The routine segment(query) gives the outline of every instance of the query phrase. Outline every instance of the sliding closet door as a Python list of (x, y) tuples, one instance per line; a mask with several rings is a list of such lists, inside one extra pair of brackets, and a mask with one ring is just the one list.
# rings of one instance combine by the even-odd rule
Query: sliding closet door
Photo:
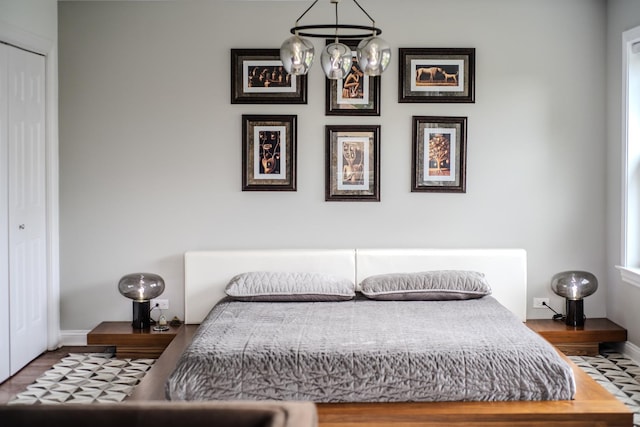
[(8, 60), (8, 46), (0, 44), (0, 382), (8, 378), (10, 374), (9, 319), (9, 298), (8, 247), (8, 136), (7, 80)]
[(9, 48), (8, 83), (8, 199), (9, 203), (8, 222), (9, 251), (10, 351), (11, 371), (12, 375), (44, 351), (47, 346), (47, 296), (46, 261), (46, 187), (45, 164), (45, 57), (15, 48)]

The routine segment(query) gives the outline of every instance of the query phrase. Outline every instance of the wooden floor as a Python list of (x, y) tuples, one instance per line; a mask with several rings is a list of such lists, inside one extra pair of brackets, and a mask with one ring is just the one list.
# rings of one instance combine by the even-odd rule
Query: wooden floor
[(4, 404), (11, 400), (16, 394), (22, 391), (42, 374), (58, 362), (69, 353), (102, 352), (107, 351), (110, 347), (100, 346), (66, 346), (53, 351), (45, 352), (26, 366), (16, 374), (1, 384), (0, 385), (0, 404)]

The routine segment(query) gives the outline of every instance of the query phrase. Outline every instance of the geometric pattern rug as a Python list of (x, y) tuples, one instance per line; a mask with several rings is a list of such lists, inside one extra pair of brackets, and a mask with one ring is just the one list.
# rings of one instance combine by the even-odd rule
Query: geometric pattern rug
[(601, 354), (597, 356), (568, 356), (572, 361), (629, 408), (634, 412), (634, 427), (640, 427), (640, 367), (630, 359), (617, 352), (610, 350), (601, 350)]
[(22, 392), (16, 395), (8, 404), (48, 404), (71, 403), (106, 403), (121, 402), (132, 393), (133, 389), (140, 381), (155, 361), (155, 359), (117, 359), (110, 353), (72, 353), (65, 357), (38, 378)]

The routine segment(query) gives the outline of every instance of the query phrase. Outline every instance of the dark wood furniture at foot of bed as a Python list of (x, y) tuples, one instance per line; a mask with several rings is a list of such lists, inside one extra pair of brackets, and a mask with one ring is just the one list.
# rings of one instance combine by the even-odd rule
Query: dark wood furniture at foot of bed
[[(494, 427), (631, 427), (633, 423), (633, 414), (629, 409), (573, 363), (567, 360), (574, 370), (577, 390), (575, 399), (570, 401), (490, 402), (366, 403), (316, 404), (318, 416), (318, 425), (322, 427), (355, 426), (389, 427), (393, 426), (418, 427), (471, 426)], [(173, 370), (180, 356), (189, 343), (198, 325), (185, 325), (134, 391), (127, 401), (165, 400), (164, 386), (167, 378)]]
[(103, 403), (90, 405), (84, 404), (38, 405), (8, 405), (0, 406), (0, 419), (4, 427), (38, 426), (111, 427), (116, 426), (139, 427), (212, 427), (317, 427), (317, 415), (314, 405), (309, 402), (150, 402)]

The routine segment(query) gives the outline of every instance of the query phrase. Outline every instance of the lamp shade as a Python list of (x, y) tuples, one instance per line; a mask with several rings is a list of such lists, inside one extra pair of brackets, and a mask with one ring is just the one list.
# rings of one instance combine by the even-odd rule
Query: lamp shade
[(321, 64), (326, 77), (333, 80), (344, 79), (350, 72), (352, 64), (352, 55), (351, 48), (344, 44), (336, 42), (328, 45), (323, 49), (321, 56)]
[(558, 295), (566, 298), (566, 310), (565, 323), (569, 326), (581, 328), (584, 324), (586, 318), (584, 314), (584, 298), (594, 293), (597, 289), (598, 284), (597, 279), (593, 274), (585, 271), (566, 271), (555, 274), (552, 278), (551, 283), (552, 290)]
[(121, 278), (118, 284), (119, 292), (126, 297), (138, 302), (148, 301), (161, 295), (165, 288), (165, 282), (159, 275), (150, 273), (134, 273), (126, 275)]
[(287, 72), (293, 75), (306, 75), (313, 62), (315, 52), (313, 44), (307, 39), (294, 35), (283, 42), (280, 49), (280, 57), (284, 67)]
[(584, 271), (566, 271), (555, 274), (552, 278), (551, 283), (551, 288), (557, 295), (562, 296), (570, 300), (580, 300), (592, 294), (597, 290), (598, 284), (597, 278), (591, 273)]
[(357, 48), (357, 56), (359, 65), (364, 74), (370, 76), (379, 76), (385, 71), (389, 64), (391, 59), (391, 49), (388, 43), (384, 40), (378, 37), (371, 37), (361, 41)]

